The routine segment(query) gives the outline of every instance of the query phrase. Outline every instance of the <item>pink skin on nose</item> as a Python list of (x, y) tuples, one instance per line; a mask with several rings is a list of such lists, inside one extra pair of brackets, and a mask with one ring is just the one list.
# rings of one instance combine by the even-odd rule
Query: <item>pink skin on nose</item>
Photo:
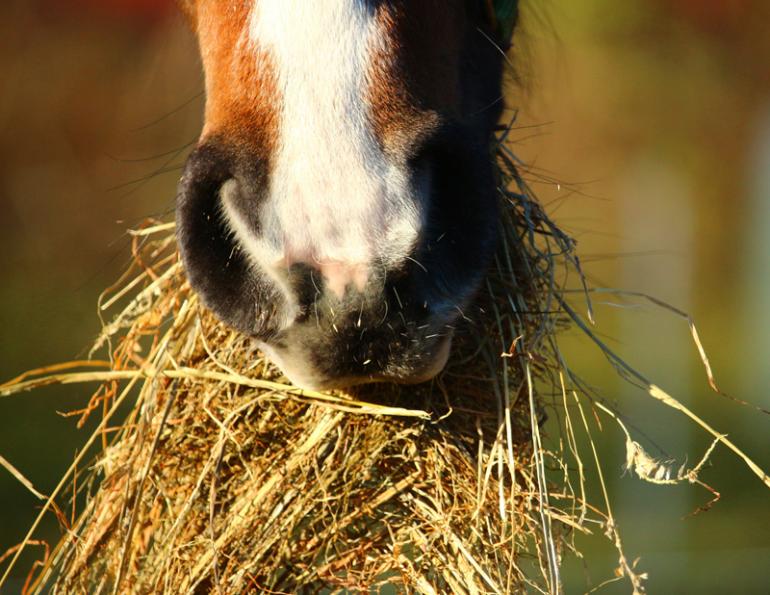
[(348, 286), (352, 285), (359, 291), (363, 291), (369, 279), (369, 266), (365, 263), (353, 263), (329, 260), (321, 261), (315, 258), (300, 257), (299, 253), (295, 251), (291, 255), (287, 255), (276, 263), (276, 267), (288, 269), (294, 264), (304, 263), (319, 271), (324, 279), (326, 288), (332, 292), (338, 299), (342, 299)]
[(342, 299), (348, 286), (352, 283), (358, 291), (363, 291), (367, 283), (369, 274), (368, 267), (365, 263), (351, 263), (328, 261), (317, 264), (324, 278), (327, 287), (337, 298)]

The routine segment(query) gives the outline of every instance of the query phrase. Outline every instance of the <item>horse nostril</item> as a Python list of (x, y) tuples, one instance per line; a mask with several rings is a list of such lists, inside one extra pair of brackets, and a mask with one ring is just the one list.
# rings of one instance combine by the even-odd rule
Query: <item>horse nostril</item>
[(224, 147), (210, 143), (199, 146), (190, 155), (179, 183), (176, 201), (176, 216), (178, 245), (189, 281), (203, 303), (216, 314), (219, 319), (245, 334), (260, 337), (271, 337), (283, 325), (285, 316), (284, 298), (271, 283), (255, 270), (248, 256), (232, 233), (232, 227), (227, 220), (221, 202), (223, 188), (235, 189), (234, 183), (229, 183), (234, 177), (234, 160)]

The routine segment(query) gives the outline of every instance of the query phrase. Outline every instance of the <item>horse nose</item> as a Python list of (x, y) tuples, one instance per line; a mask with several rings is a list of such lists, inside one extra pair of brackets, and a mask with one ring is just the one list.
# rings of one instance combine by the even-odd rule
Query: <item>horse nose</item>
[(357, 263), (295, 263), (288, 272), (291, 297), (297, 308), (291, 323), (279, 333), (262, 344), (263, 351), (294, 384), (302, 388), (325, 389), (379, 381), (410, 383), (427, 381), (442, 370), (448, 358), (452, 333), (451, 318), (438, 303), (431, 304), (431, 297), (406, 273), (386, 269), (383, 265), (361, 266)]

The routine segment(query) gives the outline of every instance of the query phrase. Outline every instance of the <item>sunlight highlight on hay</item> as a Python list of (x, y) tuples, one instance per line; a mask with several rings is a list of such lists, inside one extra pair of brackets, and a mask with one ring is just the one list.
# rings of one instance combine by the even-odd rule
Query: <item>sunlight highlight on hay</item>
[[(500, 248), (478, 302), (464, 316), (447, 369), (433, 382), (417, 386), (370, 385), (348, 392), (320, 393), (293, 388), (247, 339), (224, 326), (199, 304), (178, 261), (172, 223), (152, 223), (134, 232), (133, 267), (100, 299), (100, 312), (109, 317), (92, 353), (106, 361), (75, 362), (31, 372), (0, 386), (2, 397), (52, 383), (98, 382), (99, 387), (80, 417), (101, 414), (101, 422), (59, 484), (23, 542), (5, 555), (10, 559), (0, 583), (4, 582), (47, 511), (55, 511), (64, 530), (60, 543), (30, 572), (29, 591), (65, 593), (317, 592), (344, 589), (379, 590), (389, 586), (424, 593), (561, 592), (560, 566), (565, 555), (579, 555), (576, 534), (605, 535), (618, 551), (617, 579), (626, 578), (635, 593), (642, 593), (644, 576), (624, 554), (593, 440), (591, 416), (600, 411), (619, 423), (627, 438), (628, 464), (642, 479), (663, 483), (694, 482), (711, 449), (695, 468), (677, 470), (648, 456), (613, 411), (582, 394), (558, 350), (555, 333), (573, 321), (590, 335), (590, 331), (565, 300), (568, 279), (583, 281), (573, 242), (552, 223), (517, 172), (515, 160), (502, 143), (498, 147), (502, 211)], [(540, 431), (547, 410), (558, 411), (558, 435), (546, 442)], [(598, 476), (603, 496), (598, 504), (587, 492), (587, 476)], [(715, 442), (729, 445), (723, 435), (714, 434)], [(71, 522), (59, 509), (73, 509)]]

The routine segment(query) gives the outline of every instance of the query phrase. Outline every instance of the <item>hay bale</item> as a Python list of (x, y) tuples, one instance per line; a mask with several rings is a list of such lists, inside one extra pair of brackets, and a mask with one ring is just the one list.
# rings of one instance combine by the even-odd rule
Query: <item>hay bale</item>
[[(726, 436), (622, 360), (594, 334), (566, 298), (569, 276), (581, 284), (577, 294), (588, 296), (572, 241), (553, 224), (517, 172), (515, 159), (501, 143), (496, 148), (500, 177), (501, 243), (484, 288), (457, 331), (453, 354), (444, 372), (433, 382), (417, 386), (369, 385), (350, 392), (320, 393), (296, 389), (245, 339), (216, 321), (199, 303), (186, 280), (176, 251), (173, 223), (151, 223), (134, 233), (133, 266), (100, 300), (100, 311), (114, 312), (93, 349), (109, 361), (76, 361), (31, 371), (0, 386), (0, 398), (53, 383), (97, 382), (100, 386), (81, 415), (81, 422), (101, 408), (101, 421), (51, 495), (43, 496), (3, 457), (0, 463), (45, 504), (23, 541), (0, 556), (2, 588), (28, 545), (44, 546), (45, 555), (30, 568), (24, 592), (84, 593), (321, 592), (354, 590), (444, 593), (561, 592), (560, 566), (565, 554), (580, 556), (574, 537), (578, 533), (605, 536), (618, 552), (615, 574), (598, 586), (625, 577), (634, 593), (644, 593), (644, 575), (625, 556), (592, 435), (592, 417), (606, 416), (625, 434), (626, 467), (640, 479), (665, 486), (685, 482), (703, 485), (715, 498), (695, 512), (708, 508), (720, 495), (697, 477), (716, 445), (728, 447), (769, 488), (770, 476)], [(694, 468), (649, 456), (611, 407), (594, 398), (571, 373), (558, 350), (557, 330), (574, 323), (623, 376), (659, 402), (687, 417), (714, 439)], [(691, 318), (647, 295), (602, 290), (603, 294), (649, 302), (686, 320), (712, 389), (722, 396)], [(52, 551), (35, 534), (42, 518), (52, 511), (60, 522), (64, 536)], [(545, 410), (555, 411), (555, 438), (545, 447), (540, 432)], [(587, 477), (597, 480), (599, 498), (588, 492)], [(72, 524), (61, 510), (72, 509)]]
[[(105, 327), (94, 349), (108, 353), (110, 370), (54, 374), (49, 381), (68, 382), (96, 380), (102, 383), (83, 415), (102, 407), (103, 421), (48, 503), (69, 487), (80, 493), (78, 517), (34, 578), (33, 592), (77, 593), (317, 592), (343, 589), (380, 590), (389, 586), (409, 592), (438, 593), (520, 592), (528, 588), (558, 593), (560, 558), (571, 531), (608, 520), (572, 488), (566, 453), (545, 451), (539, 437), (546, 395), (563, 385), (563, 366), (552, 335), (566, 322), (558, 311), (560, 266), (579, 271), (573, 242), (550, 221), (518, 175), (512, 157), (502, 145), (499, 149), (501, 214), (501, 245), (483, 291), (457, 333), (454, 352), (445, 372), (433, 382), (417, 386), (369, 385), (350, 392), (318, 393), (292, 388), (247, 339), (224, 326), (198, 303), (177, 257), (172, 224), (154, 224), (134, 232), (134, 264), (118, 284), (101, 297), (102, 310), (122, 308)], [(86, 478), (78, 474), (90, 446), (101, 443)], [(621, 569), (641, 593), (641, 583), (621, 553)], [(45, 381), (21, 379), (12, 390), (28, 389)], [(118, 432), (110, 433), (116, 415), (127, 410)], [(546, 478), (546, 458), (562, 479)], [(614, 525), (605, 527), (614, 540)]]

